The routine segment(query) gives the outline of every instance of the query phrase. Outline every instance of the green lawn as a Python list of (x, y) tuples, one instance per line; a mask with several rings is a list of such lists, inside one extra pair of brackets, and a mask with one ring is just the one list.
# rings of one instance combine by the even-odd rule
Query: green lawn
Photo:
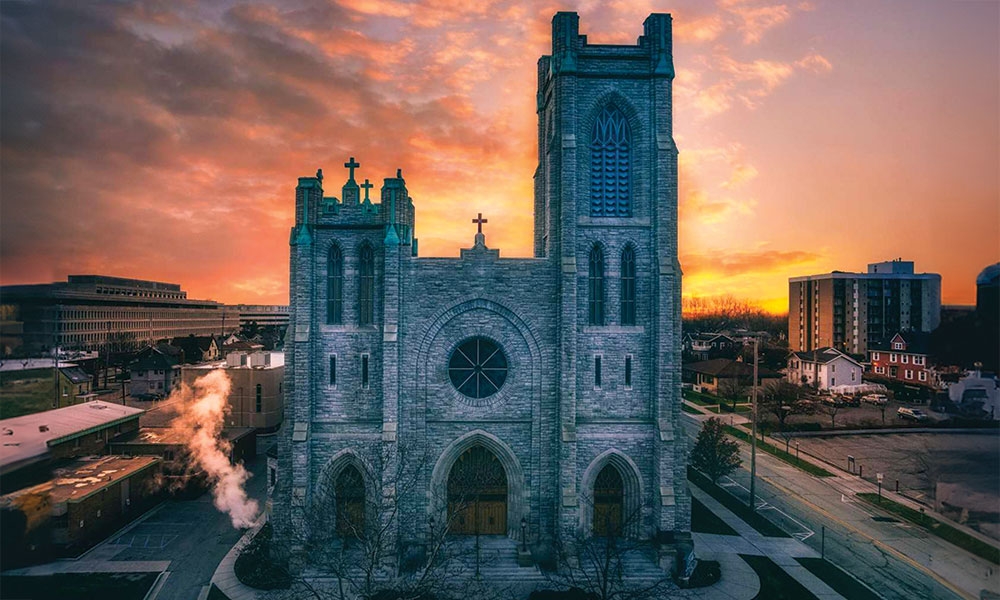
[(759, 578), (760, 582), (760, 590), (753, 600), (818, 600), (816, 596), (770, 559), (764, 556), (742, 555), (740, 557), (751, 566)]
[(4, 598), (30, 598), (34, 600), (64, 600), (70, 598), (99, 598), (103, 600), (143, 600), (156, 579), (159, 573), (65, 573), (46, 576), (1, 576), (0, 583)]
[(719, 517), (698, 500), (692, 497), (691, 527), (693, 532), (735, 536), (739, 534), (729, 526)]
[[(807, 461), (801, 460), (794, 455), (758, 439), (757, 444), (758, 448), (780, 459), (789, 464), (817, 477), (832, 477), (834, 474), (826, 470)], [(725, 428), (728, 434), (750, 444), (751, 438), (750, 433), (742, 430), (738, 428), (726, 425)]]
[(0, 419), (5, 419), (43, 411), (51, 409), (54, 398), (54, 380), (50, 378), (36, 378), (17, 380), (7, 380), (0, 384)]
[(809, 558), (801, 557), (795, 559), (814, 575), (843, 597), (853, 600), (881, 600), (880, 596), (838, 567), (823, 558)]
[(701, 406), (710, 406), (719, 404), (719, 399), (715, 396), (684, 389), (682, 393), (683, 398)]
[(702, 414), (702, 412), (686, 404), (682, 403), (681, 407), (682, 411), (692, 414)]
[(877, 493), (858, 493), (858, 497), (873, 505), (913, 523), (925, 529), (929, 532), (959, 547), (996, 564), (1000, 564), (1000, 549), (979, 539), (965, 533), (922, 512), (913, 509), (884, 497), (880, 499)]

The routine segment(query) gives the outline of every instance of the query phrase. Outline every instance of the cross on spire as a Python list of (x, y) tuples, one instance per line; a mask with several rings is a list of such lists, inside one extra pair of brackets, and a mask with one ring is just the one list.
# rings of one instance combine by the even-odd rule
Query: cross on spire
[(351, 156), (349, 162), (344, 163), (344, 167), (349, 169), (349, 180), (352, 181), (354, 180), (354, 170), (360, 166), (360, 164), (356, 162), (354, 157)]
[(484, 219), (482, 216), (482, 213), (478, 213), (478, 217), (472, 220), (472, 222), (477, 224), (478, 229), (477, 233), (482, 235), (482, 225), (488, 222), (488, 219)]
[(369, 181), (366, 177), (363, 184), (359, 186), (364, 189), (364, 200), (366, 203), (370, 201), (369, 198), (369, 191), (373, 186)]

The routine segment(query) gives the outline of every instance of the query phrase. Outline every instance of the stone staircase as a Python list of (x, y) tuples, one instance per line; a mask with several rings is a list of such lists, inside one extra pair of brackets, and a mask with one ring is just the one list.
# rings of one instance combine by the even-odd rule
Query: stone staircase
[(514, 581), (521, 582), (536, 581), (540, 582), (546, 580), (537, 566), (520, 567), (517, 562), (517, 542), (509, 538), (501, 536), (480, 536), (478, 553), (476, 547), (476, 541), (474, 537), (460, 540), (456, 543), (460, 554), (459, 559), (465, 567), (465, 571), (471, 576), (476, 573), (478, 561), (478, 570), (480, 577), (488, 580), (499, 581)]

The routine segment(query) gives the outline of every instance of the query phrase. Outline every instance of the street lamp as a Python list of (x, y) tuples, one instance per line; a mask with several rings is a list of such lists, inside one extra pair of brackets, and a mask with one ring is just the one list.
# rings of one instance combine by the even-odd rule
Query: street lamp
[(526, 542), (526, 529), (527, 525), (526, 518), (522, 517), (520, 524), (521, 528), (522, 546), (522, 551), (525, 552), (527, 551)]
[(799, 458), (799, 448), (800, 444), (797, 440), (795, 445), (796, 447), (796, 459), (797, 463), (800, 459)]
[(883, 473), (877, 473), (878, 493), (879, 498), (879, 502), (881, 503), (882, 497), (881, 493), (883, 478)]

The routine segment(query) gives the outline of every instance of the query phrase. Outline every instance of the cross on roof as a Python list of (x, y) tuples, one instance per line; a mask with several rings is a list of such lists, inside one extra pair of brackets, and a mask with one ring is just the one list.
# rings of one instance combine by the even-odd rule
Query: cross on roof
[(488, 222), (488, 219), (484, 219), (482, 216), (482, 213), (478, 213), (478, 217), (472, 220), (472, 222), (477, 224), (478, 228), (477, 233), (482, 234), (482, 225)]
[(369, 179), (365, 178), (364, 183), (359, 186), (364, 189), (365, 197), (364, 196), (365, 201), (369, 201), (369, 190), (374, 186), (369, 181)]
[(345, 167), (349, 169), (349, 180), (354, 180), (354, 170), (360, 166), (360, 164), (356, 162), (354, 157), (352, 156), (348, 162), (344, 164), (344, 168)]

